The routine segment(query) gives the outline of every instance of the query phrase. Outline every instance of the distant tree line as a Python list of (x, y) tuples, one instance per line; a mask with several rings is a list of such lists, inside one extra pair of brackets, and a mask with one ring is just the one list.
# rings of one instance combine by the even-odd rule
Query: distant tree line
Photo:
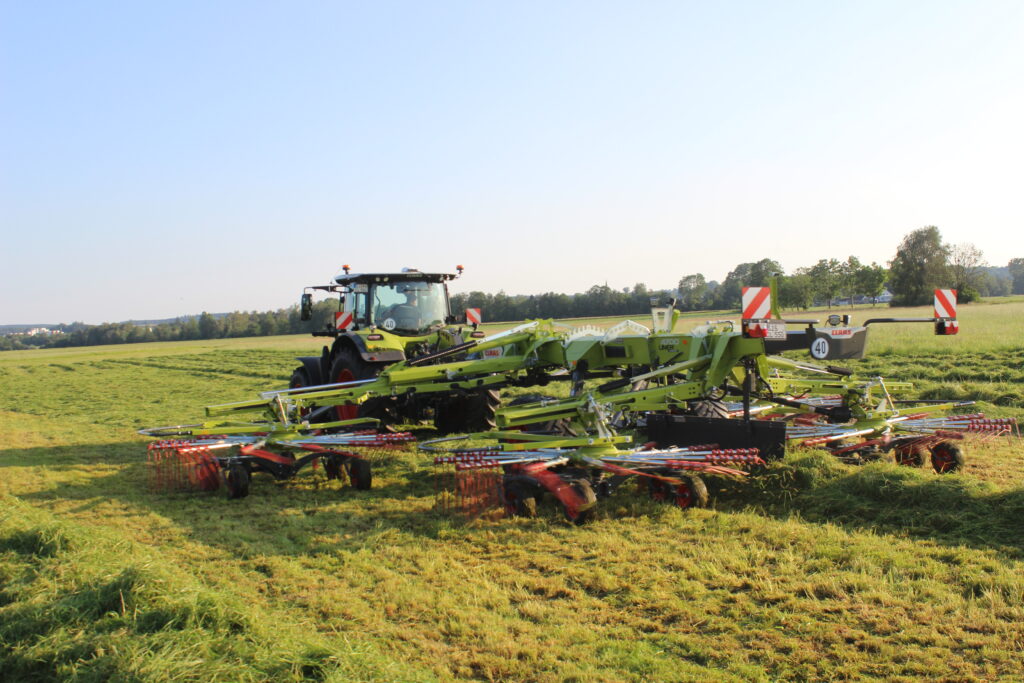
[[(466, 308), (481, 308), (485, 321), (500, 322), (539, 318), (570, 318), (645, 314), (653, 298), (675, 297), (680, 311), (735, 310), (740, 306), (742, 286), (767, 286), (772, 277), (777, 277), (780, 308), (805, 309), (815, 305), (831, 306), (836, 302), (875, 302), (887, 290), (892, 294), (892, 305), (923, 305), (931, 302), (933, 288), (956, 288), (961, 304), (985, 296), (1024, 294), (1024, 258), (1012, 258), (1005, 267), (989, 267), (981, 251), (971, 244), (945, 245), (936, 226), (926, 226), (905, 236), (888, 268), (875, 263), (863, 264), (853, 255), (844, 260), (822, 259), (812, 266), (799, 268), (787, 275), (777, 261), (770, 259), (738, 264), (721, 282), (709, 281), (700, 272), (681, 277), (676, 290), (652, 290), (642, 283), (618, 290), (603, 283), (576, 295), (552, 292), (534, 295), (514, 295), (476, 291), (451, 295), (452, 310), (459, 313)], [(297, 307), (261, 312), (206, 313), (157, 324), (119, 323), (88, 325), (78, 322), (56, 327), (61, 334), (12, 335), (0, 336), (0, 350), (279, 335), (306, 333), (331, 326), (339, 304), (336, 299), (316, 303), (311, 321), (302, 321)]]

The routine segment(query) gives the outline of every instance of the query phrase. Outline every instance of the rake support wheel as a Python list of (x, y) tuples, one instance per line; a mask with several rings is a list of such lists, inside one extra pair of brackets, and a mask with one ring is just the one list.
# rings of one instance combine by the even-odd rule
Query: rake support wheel
[(248, 469), (242, 463), (230, 463), (224, 472), (225, 486), (227, 493), (229, 499), (239, 499), (248, 496), (250, 488), (251, 476)]
[(944, 441), (935, 445), (931, 450), (931, 461), (934, 471), (939, 474), (951, 473), (959, 470), (965, 465), (965, 459), (961, 448), (957, 445), (948, 441)]
[(361, 458), (353, 457), (348, 459), (347, 468), (350, 480), (353, 487), (358, 490), (369, 490), (372, 485), (372, 473), (370, 461)]
[(672, 503), (683, 509), (694, 507), (706, 507), (709, 500), (709, 494), (705, 483), (698, 475), (686, 475), (681, 478), (681, 483), (675, 484), (661, 479), (647, 478), (647, 489), (650, 496), (655, 501), (665, 503)]
[(503, 481), (502, 489), (504, 510), (508, 516), (532, 518), (536, 516), (537, 499), (536, 494), (536, 486), (527, 477), (515, 476), (506, 476)]
[(580, 526), (594, 518), (597, 498), (590, 481), (583, 478), (573, 478), (565, 481), (581, 502), (577, 507), (572, 508), (563, 504), (563, 510), (567, 519), (575, 525)]

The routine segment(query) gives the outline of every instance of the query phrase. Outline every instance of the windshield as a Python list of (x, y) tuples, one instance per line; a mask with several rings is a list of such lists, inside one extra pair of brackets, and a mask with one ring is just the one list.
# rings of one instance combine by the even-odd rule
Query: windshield
[(373, 285), (371, 292), (371, 322), (385, 330), (412, 333), (427, 332), (431, 327), (444, 324), (445, 318), (448, 314), (443, 283), (418, 282), (414, 281)]

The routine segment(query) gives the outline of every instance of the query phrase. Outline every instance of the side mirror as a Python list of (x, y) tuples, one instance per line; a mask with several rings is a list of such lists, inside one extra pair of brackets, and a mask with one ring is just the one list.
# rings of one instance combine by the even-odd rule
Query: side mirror
[(302, 293), (300, 301), (300, 319), (303, 321), (311, 320), (313, 308), (312, 293)]

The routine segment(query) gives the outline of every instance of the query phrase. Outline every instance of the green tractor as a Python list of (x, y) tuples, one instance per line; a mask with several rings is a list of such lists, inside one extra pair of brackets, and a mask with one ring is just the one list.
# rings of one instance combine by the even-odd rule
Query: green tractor
[[(312, 335), (334, 338), (329, 347), (324, 345), (320, 357), (299, 357), (301, 364), (291, 375), (290, 388), (297, 388), (372, 380), (386, 367), (396, 362), (419, 359), (429, 363), (432, 355), (463, 345), (467, 339), (485, 336), (477, 328), (480, 321), (479, 309), (472, 309), (463, 314), (452, 314), (447, 283), (462, 275), (463, 266), (456, 266), (457, 273), (428, 273), (409, 268), (387, 273), (352, 273), (346, 264), (331, 284), (307, 287), (301, 297), (300, 310), (303, 321), (312, 319), (314, 290), (338, 295), (338, 310), (325, 329), (314, 331)], [(359, 404), (340, 405), (318, 411), (311, 418), (315, 421), (344, 420), (365, 417), (380, 419), (383, 424), (408, 423), (432, 420), (441, 432), (486, 430), (493, 427), (495, 411), (501, 400), (493, 388), (427, 395), (409, 394), (374, 398)]]

